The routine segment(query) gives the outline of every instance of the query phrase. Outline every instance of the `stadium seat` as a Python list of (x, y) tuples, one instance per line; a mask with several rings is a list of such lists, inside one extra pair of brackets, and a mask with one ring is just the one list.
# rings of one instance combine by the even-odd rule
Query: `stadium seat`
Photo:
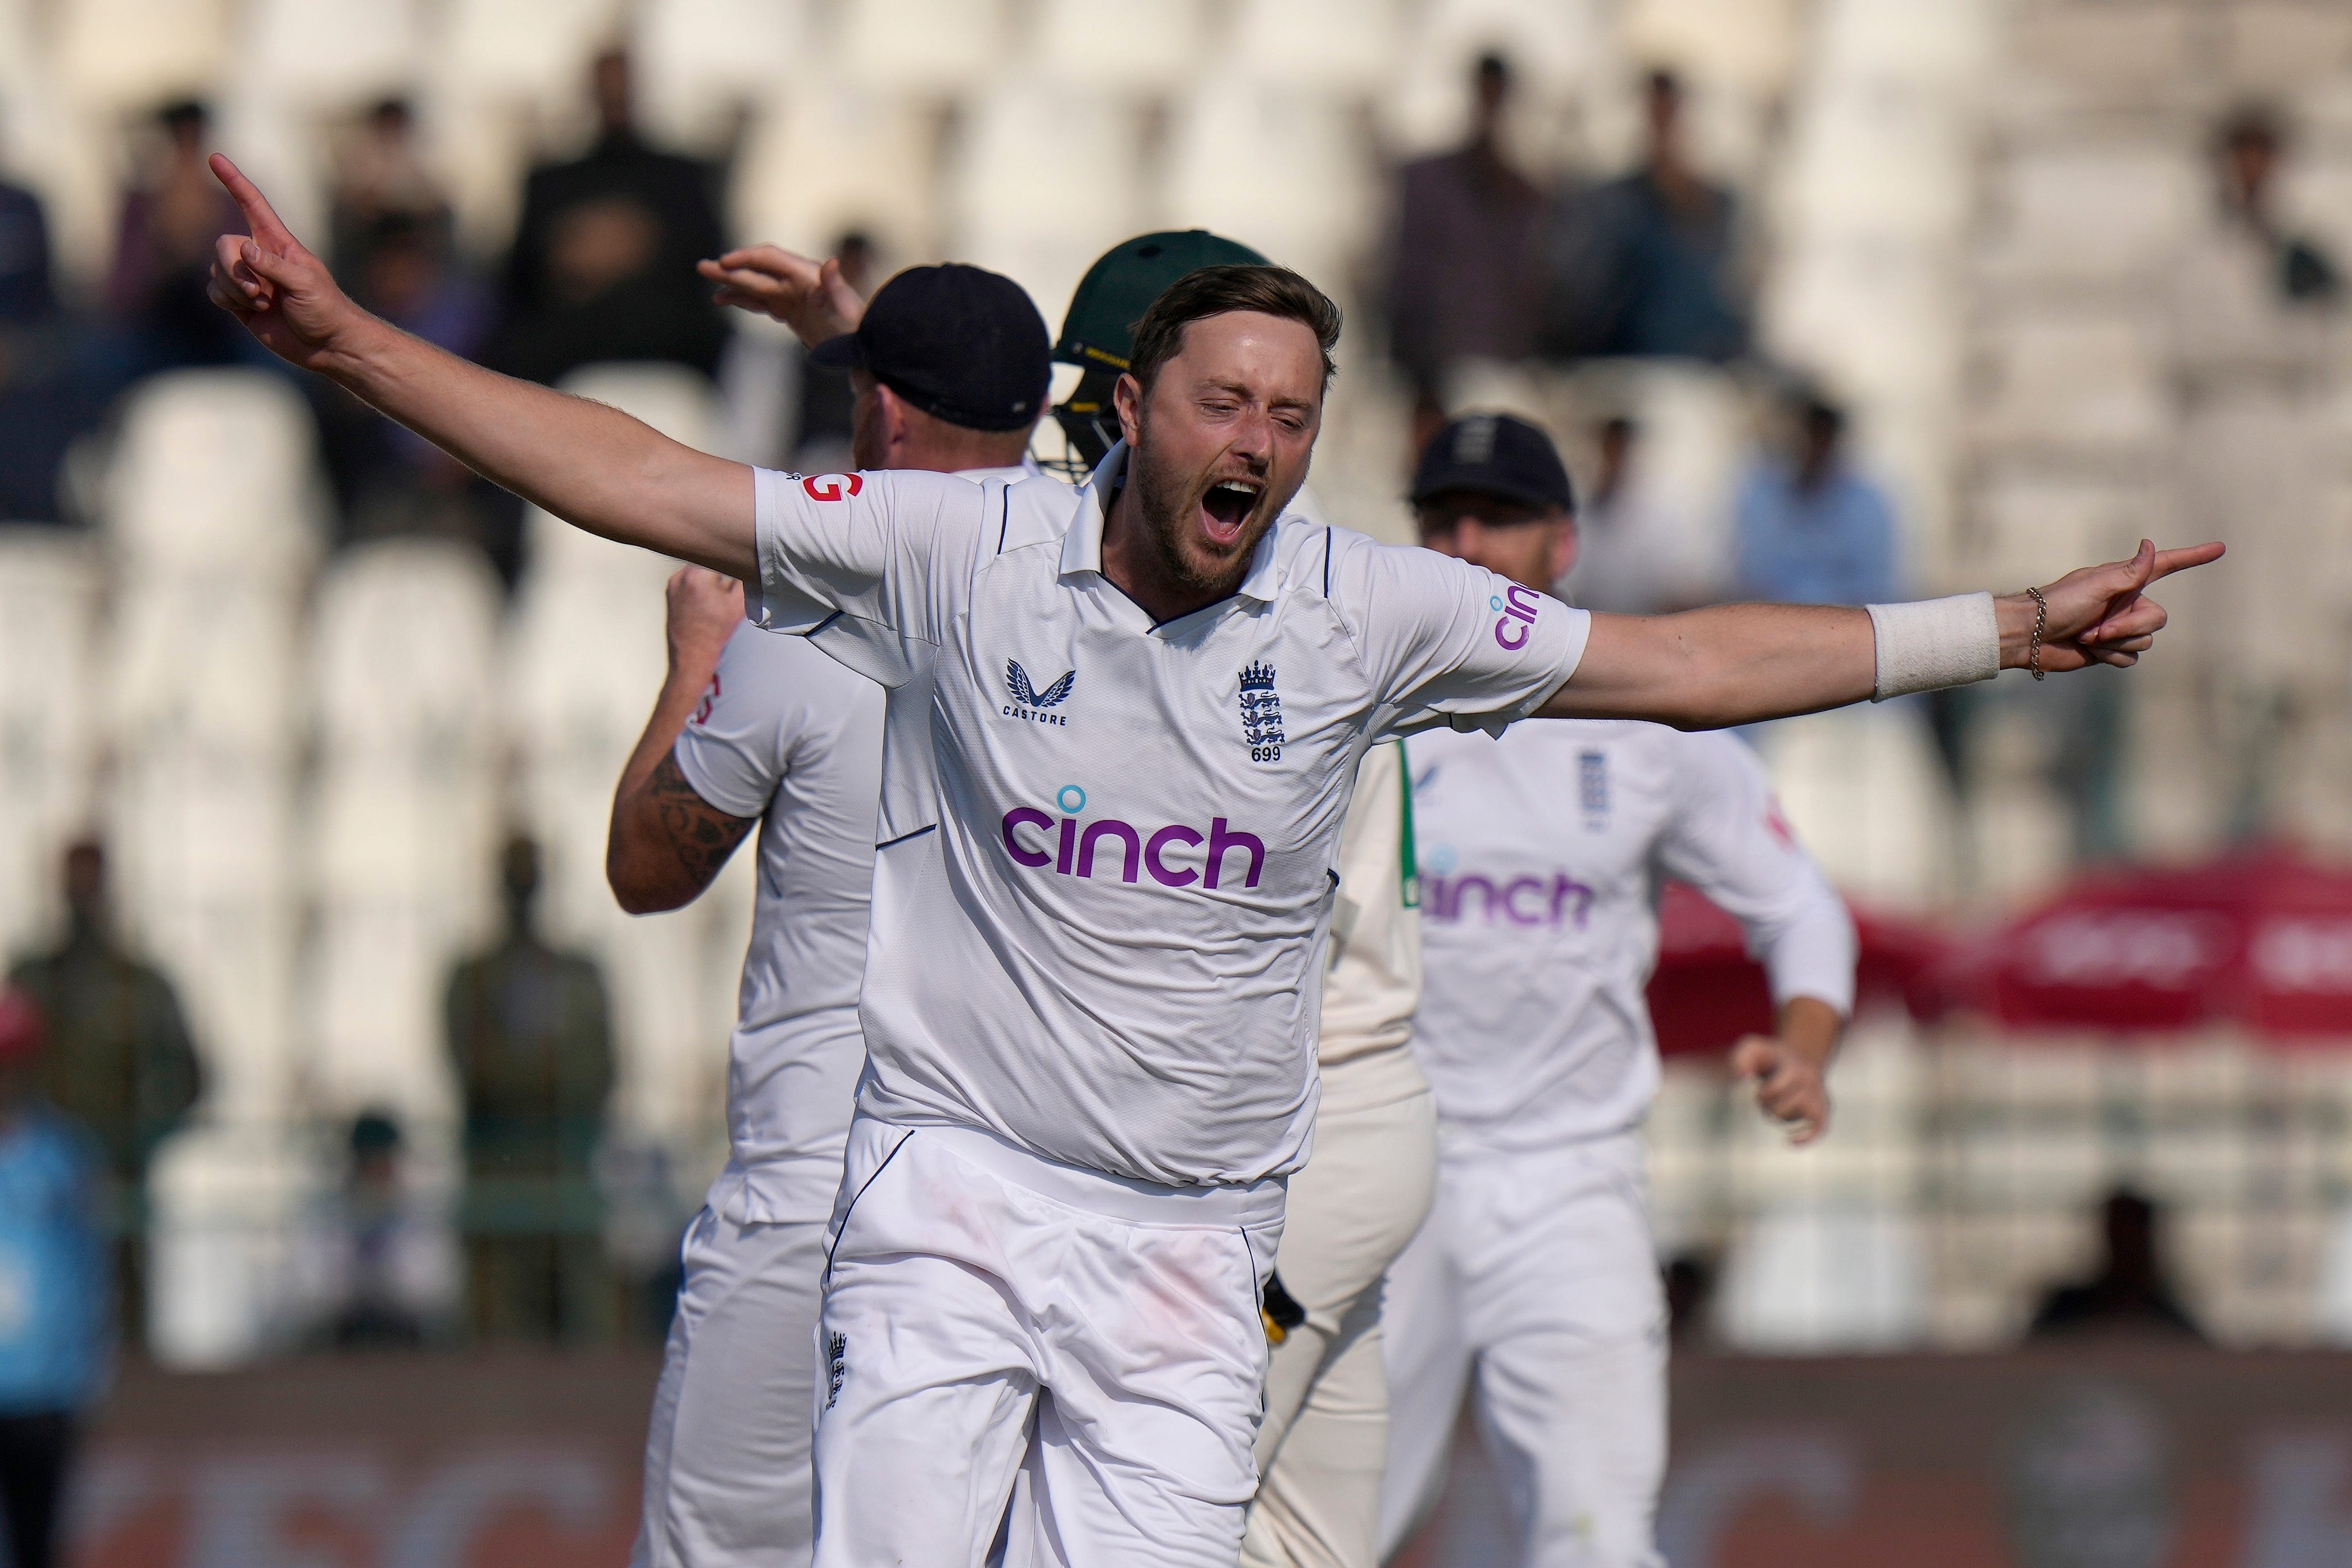
[[(1346, 298), (1352, 275), (1370, 243), (1379, 190), (1371, 149), (1364, 143), (1349, 116), (1312, 99), (1239, 78), (1208, 79), (1177, 108), (1170, 134), (1167, 188), (1159, 222), (1170, 227), (1207, 227), (1251, 245), (1278, 262), (1299, 269), (1328, 292)], [(1268, 157), (1268, 148), (1281, 148), (1280, 157)]]
[(1232, 10), (1224, 36), (1211, 47), (1209, 65), (1215, 71), (1234, 68), (1293, 91), (1365, 99), (1385, 87), (1395, 73), (1402, 32), (1400, 8), (1392, 0), (1240, 0)]
[(226, 0), (68, 0), (48, 8), (59, 81), (72, 97), (89, 107), (109, 110), (143, 110), (172, 96), (198, 96), (213, 90), (229, 60), (231, 7)]
[(1973, 504), (1979, 538), (1985, 554), (1983, 570), (1996, 580), (2047, 581), (2081, 562), (2118, 559), (2132, 549), (2159, 499), (2147, 483), (2095, 475), (2067, 476), (2021, 459), (2016, 464), (1984, 464)]
[(1629, 0), (1619, 18), (1622, 46), (1633, 57), (1671, 65), (1705, 88), (1729, 89), (1749, 96), (1769, 96), (1784, 89), (1796, 66), (1801, 44), (1800, 7), (1791, 0)]
[(874, 91), (944, 98), (988, 79), (997, 68), (1008, 44), (1003, 0), (864, 0), (843, 10), (837, 20), (837, 50), (841, 69), (847, 78)]
[(1385, 146), (1397, 156), (1412, 156), (1459, 145), (1468, 122), (1469, 74), (1475, 58), (1491, 49), (1507, 57), (1519, 79), (1523, 122), (1538, 131), (1521, 145), (1547, 166), (1558, 154), (1559, 111), (1573, 104), (1580, 129), (1601, 106), (1593, 100), (1629, 88), (1632, 65), (1622, 54), (1602, 7), (1592, 0), (1435, 0), (1402, 24), (1391, 87), (1373, 103)]
[(389, 763), (381, 758), (332, 760), (316, 775), (302, 830), (307, 843), (301, 862), (307, 892), (329, 902), (406, 904), (431, 910), (450, 927), (474, 934), (488, 927), (501, 812), (495, 758), (478, 751)]
[(1057, 327), (1078, 279), (1099, 254), (1144, 227), (1138, 175), (1140, 128), (1133, 109), (1105, 94), (1032, 79), (998, 86), (972, 103), (947, 170), (951, 256), (1005, 272), (1025, 286), (1051, 327)]
[(775, 243), (808, 255), (829, 256), (844, 232), (857, 228), (870, 235), (893, 264), (935, 256), (942, 225), (936, 206), (933, 143), (926, 120), (913, 104), (883, 89), (867, 90), (828, 80), (794, 85), (765, 99), (755, 115), (735, 168), (730, 204), (743, 239)]
[(1993, 0), (1946, 0), (1933, 6), (1917, 6), (1902, 0), (1831, 0), (1815, 10), (1812, 46), (1816, 79), (1821, 83), (1900, 83), (1930, 95), (1948, 96), (1966, 89), (1992, 67), (2001, 9)]
[(1979, 342), (1984, 362), (1986, 395), (1977, 413), (1977, 438), (2000, 450), (2097, 453), (2123, 456), (2154, 455), (2172, 430), (2161, 344), (2154, 325), (2129, 313), (2080, 307), (2047, 308), (1994, 321), (1980, 331)]
[(416, 0), (249, 0), (242, 18), (242, 54), (247, 67), (275, 99), (315, 110), (357, 106), (371, 98), (405, 89), (423, 64), (424, 18)]
[(128, 581), (140, 586), (173, 578), (227, 575), (243, 583), (293, 588), (307, 580), (320, 550), (326, 502), (316, 470), (316, 428), (298, 386), (288, 378), (260, 370), (191, 370), (152, 377), (131, 393), (123, 413), (121, 432), (104, 484), (105, 538)]
[(1752, 1216), (1738, 1231), (1724, 1267), (1717, 1322), (1727, 1343), (1739, 1350), (1774, 1354), (1902, 1350), (1923, 1343), (1928, 1326), (1925, 1243), (1909, 1213), (1862, 1200), (1797, 1200), (1773, 1205)]
[(451, 539), (396, 538), (362, 543), (339, 556), (320, 580), (314, 616), (315, 727), (322, 749), (345, 765), (370, 758), (424, 766), (461, 766), (502, 743), (497, 730), (502, 604), (498, 582), (478, 549)]
[(1084, 89), (1126, 94), (1169, 91), (1185, 83), (1199, 68), (1204, 45), (1202, 0), (1040, 0), (1035, 12), (1030, 53), (1049, 78)]
[(617, 35), (624, 10), (618, 0), (451, 0), (440, 20), (437, 57), (433, 74), (444, 89), (506, 104), (527, 105), (558, 117), (583, 101), (587, 67), (598, 47)]
[(2069, 141), (2021, 150), (1992, 166), (1990, 202), (1992, 217), (1985, 260), (1994, 281), (2084, 280), (2152, 277), (2209, 202), (2205, 181), (2188, 147), (2129, 142), (2108, 144)]
[(660, 140), (713, 154), (722, 151), (739, 109), (764, 99), (779, 81), (815, 79), (829, 63), (820, 52), (805, 0), (656, 0), (636, 9), (631, 34), (638, 103), (646, 125)]
[(149, 1296), (145, 1349), (163, 1366), (183, 1371), (218, 1371), (247, 1363), (276, 1348), (288, 1239), (296, 1205), (310, 1176), (299, 1137), (288, 1129), (250, 1124), (212, 1124), (185, 1129), (163, 1143), (150, 1168)]
[(306, 1087), (322, 1109), (345, 1116), (373, 1106), (392, 1106), (410, 1124), (448, 1120), (459, 1111), (446, 1049), (443, 1004), (452, 964), (475, 946), (478, 934), (460, 935), (420, 908), (392, 904), (331, 903), (320, 908), (304, 965), (303, 1033), (307, 1042)]
[(1811, 239), (1827, 235), (1904, 239), (1925, 245), (1944, 246), (1956, 238), (1971, 215), (1973, 175), (1969, 120), (1961, 111), (1896, 83), (1825, 89), (1808, 95), (1799, 110), (1780, 171), (1777, 214), (1790, 239)]
[(299, 738), (296, 682), (300, 676), (300, 633), (296, 609), (276, 590), (198, 579), (135, 586), (115, 602), (100, 656), (103, 685), (100, 712), (104, 736), (117, 753), (134, 755), (194, 754), (238, 762), (287, 762)]
[(0, 528), (0, 953), (18, 953), (41, 930), (53, 907), (59, 850), (71, 836), (88, 829), (99, 729), (94, 717), (100, 695), (92, 654), (100, 580), (98, 555), (86, 537), (53, 528)]
[(1758, 746), (1789, 822), (1838, 886), (1859, 897), (1913, 908), (1927, 904), (1948, 886), (1951, 871), (1946, 857), (1953, 817), (1949, 793), (1922, 716), (1906, 706), (1888, 708), (1853, 709), (1780, 721), (1760, 729)]

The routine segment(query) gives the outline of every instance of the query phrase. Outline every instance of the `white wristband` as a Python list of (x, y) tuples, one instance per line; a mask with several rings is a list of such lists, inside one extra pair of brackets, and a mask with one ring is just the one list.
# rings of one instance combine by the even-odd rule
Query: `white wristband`
[(1990, 679), (2000, 672), (2000, 635), (1992, 596), (1987, 591), (1927, 601), (1866, 606), (1874, 623), (1876, 660), (1874, 701)]

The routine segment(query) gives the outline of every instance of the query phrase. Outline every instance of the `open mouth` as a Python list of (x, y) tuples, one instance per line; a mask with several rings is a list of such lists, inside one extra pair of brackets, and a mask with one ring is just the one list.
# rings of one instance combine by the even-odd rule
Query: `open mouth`
[(1261, 496), (1261, 487), (1255, 480), (1230, 479), (1218, 482), (1208, 490), (1202, 502), (1204, 530), (1211, 543), (1221, 547), (1231, 545), (1239, 538)]

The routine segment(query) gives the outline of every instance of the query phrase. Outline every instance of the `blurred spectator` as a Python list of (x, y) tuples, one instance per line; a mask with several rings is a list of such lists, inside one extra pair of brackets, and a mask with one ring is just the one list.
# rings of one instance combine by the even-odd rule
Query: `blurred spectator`
[[(480, 538), (488, 509), (482, 481), (453, 459), (333, 385), (321, 382), (310, 388), (320, 414), (323, 451), (349, 534), (362, 538), (399, 532), (452, 533)], [(488, 326), (489, 301), (485, 289), (457, 266), (444, 232), (430, 215), (391, 210), (379, 214), (353, 243), (362, 259), (346, 277), (355, 300), (394, 324), (462, 357), (478, 351)]]
[(2342, 706), (2342, 671), (2352, 664), (2352, 577), (2315, 541), (2327, 537), (2342, 460), (2336, 406), (2346, 346), (2341, 267), (2315, 239), (2295, 231), (2279, 207), (2279, 175), (2292, 150), (2284, 125), (2266, 110), (2249, 108), (2226, 119), (2213, 139), (2216, 198), (2210, 215), (2167, 261), (2173, 377), (2180, 424), (2172, 452), (2179, 490), (2173, 508), (2230, 544), (2230, 569), (2216, 580), (2193, 586), (2175, 612), (2191, 625), (2217, 708), (2210, 722), (2228, 766), (2233, 831), (2252, 835), (2304, 826), (2274, 820), (2276, 810), (2304, 785), (2296, 771), (2327, 755), (2324, 727)]
[[(846, 372), (816, 366), (802, 352), (796, 356), (799, 381), (796, 427), (787, 445), (791, 467), (803, 474), (844, 470), (856, 466), (850, 455), (855, 393)], [(834, 253), (840, 264), (843, 278), (862, 298), (870, 296), (875, 282), (876, 247), (868, 234), (852, 229), (838, 239)]]
[(117, 370), (119, 381), (182, 366), (215, 365), (254, 360), (249, 337), (229, 314), (211, 305), (205, 292), (217, 237), (247, 231), (237, 208), (208, 168), (209, 114), (204, 104), (190, 100), (169, 104), (156, 117), (163, 139), (147, 176), (123, 197), (107, 298), (119, 323), (128, 333)]
[(1550, 237), (1544, 338), (1547, 350), (1561, 357), (1668, 356), (1722, 361), (1744, 355), (1748, 343), (1743, 284), (1739, 275), (1738, 209), (1733, 193), (1706, 181), (1689, 161), (1682, 127), (1683, 89), (1673, 73), (1651, 73), (1644, 87), (1649, 143), (1641, 168), (1619, 179), (1572, 194), (1559, 205)]
[(1895, 601), (1899, 593), (1895, 528), (1891, 506), (1879, 486), (1850, 468), (1843, 455), (1845, 419), (1842, 409), (1817, 396), (1803, 399), (1794, 411), (1794, 452), (1788, 459), (1763, 457), (1753, 465), (1738, 487), (1735, 515), (1735, 559), (1741, 594), (1757, 599), (1792, 603), (1853, 604)]
[(105, 1253), (96, 1217), (100, 1161), (84, 1133), (37, 1098), (33, 1086), (43, 1043), (40, 1013), (25, 992), (0, 992), (0, 1497), (12, 1568), (48, 1568), (59, 1559), (55, 1540), (81, 1417), (101, 1391), (110, 1354)]
[(446, 998), (447, 1035), (463, 1103), (468, 1190), (468, 1269), (474, 1328), (485, 1337), (576, 1340), (608, 1336), (612, 1324), (612, 1287), (599, 1237), (602, 1217), (591, 1170), (614, 1074), (605, 989), (593, 960), (552, 949), (536, 928), (541, 856), (535, 843), (518, 837), (505, 847), (502, 866), (508, 927), (496, 946), (455, 967)]
[(1388, 319), (1391, 354), (1411, 379), (1416, 399), (1415, 451), (1420, 450), (1444, 418), (1441, 399), (1448, 372), (1461, 361), (1478, 359), (1517, 361), (1534, 353), (1539, 287), (1535, 249), (1543, 204), (1538, 189), (1508, 159), (1501, 135), (1513, 80), (1508, 64), (1500, 55), (1487, 54), (1476, 62), (1473, 85), (1474, 120), (1468, 142), (1454, 152), (1409, 162), (1399, 172), (1395, 235), (1389, 267)]
[(0, 522), (56, 520), (58, 515), (56, 476), (66, 447), (89, 419), (89, 402), (82, 394), (52, 285), (50, 236), (44, 206), (33, 192), (0, 180)]
[(334, 271), (340, 277), (353, 277), (364, 273), (377, 240), (389, 232), (387, 220), (402, 220), (401, 234), (421, 235), (431, 251), (446, 261), (452, 243), (452, 212), (441, 186), (425, 165), (415, 144), (413, 112), (406, 99), (391, 97), (373, 105), (353, 136), (343, 143), (337, 157), (331, 204), (331, 228)]
[(1718, 1270), (1715, 1259), (1696, 1252), (1683, 1252), (1665, 1262), (1661, 1278), (1667, 1314), (1669, 1343), (1677, 1349), (1697, 1348), (1709, 1340)]
[(602, 132), (590, 151), (578, 161), (539, 168), (530, 175), (505, 282), (506, 322), (485, 357), (502, 371), (551, 383), (583, 364), (609, 361), (673, 361), (712, 374), (726, 340), (728, 327), (695, 270), (695, 263), (724, 249), (711, 170), (692, 160), (656, 151), (634, 128), (629, 62), (623, 52), (607, 51), (594, 61), (592, 86)]
[(37, 1074), (47, 1102), (93, 1135), (127, 1214), (115, 1251), (126, 1328), (144, 1321), (144, 1279), (137, 1224), (150, 1163), (158, 1144), (181, 1125), (203, 1092), (203, 1071), (173, 988), (164, 975), (128, 952), (113, 936), (103, 850), (95, 841), (72, 844), (63, 858), (68, 930), (62, 946), (18, 963), (9, 978), (31, 998), (46, 1021), (48, 1046)]
[(0, 179), (0, 329), (14, 329), (44, 325), (56, 312), (56, 301), (52, 287), (50, 238), (45, 210), (37, 195), (25, 188)]
[(371, 1111), (355, 1117), (349, 1134), (349, 1164), (345, 1179), (306, 1217), (295, 1249), (296, 1293), (309, 1320), (310, 1336), (342, 1348), (413, 1347), (443, 1336), (459, 1293), (459, 1267), (446, 1219), (436, 1206), (415, 1192), (404, 1169), (404, 1137), (398, 1123), (388, 1112)]
[(1680, 519), (1643, 491), (1636, 481), (1634, 462), (1641, 437), (1640, 428), (1632, 419), (1615, 415), (1601, 422), (1594, 430), (1598, 470), (1577, 511), (1578, 552), (1570, 575), (1559, 586), (1570, 601), (1587, 610), (1648, 616), (1702, 604), (1708, 597), (1708, 574), (1695, 561)]
[(2108, 1195), (2101, 1209), (2105, 1257), (2097, 1272), (2085, 1281), (2052, 1288), (2040, 1303), (2029, 1328), (2029, 1338), (2040, 1339), (2092, 1334), (2142, 1334), (2200, 1341), (2205, 1337), (2179, 1301), (2163, 1267), (2159, 1212), (2147, 1197), (2120, 1187)]

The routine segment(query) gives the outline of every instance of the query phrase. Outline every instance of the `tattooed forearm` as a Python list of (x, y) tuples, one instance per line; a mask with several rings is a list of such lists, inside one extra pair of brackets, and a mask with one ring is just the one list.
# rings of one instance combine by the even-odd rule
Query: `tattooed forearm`
[(711, 882), (757, 819), (738, 817), (716, 810), (695, 791), (677, 765), (674, 755), (665, 753), (646, 785), (646, 795), (678, 864), (698, 892)]

